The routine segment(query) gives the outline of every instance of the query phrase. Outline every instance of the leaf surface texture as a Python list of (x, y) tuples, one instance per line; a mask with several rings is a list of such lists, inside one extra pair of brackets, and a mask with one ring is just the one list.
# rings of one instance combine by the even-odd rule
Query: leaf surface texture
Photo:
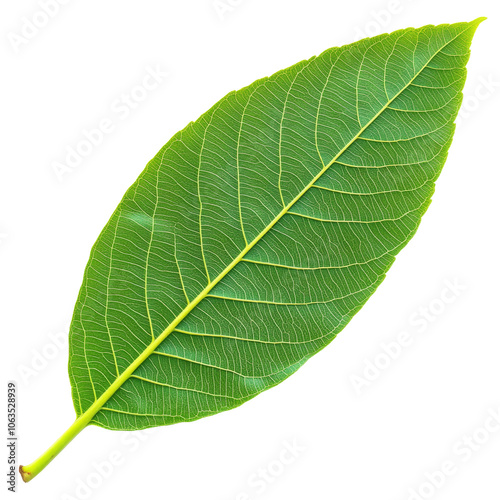
[(81, 416), (120, 376), (123, 382), (96, 414), (91, 423), (111, 429), (137, 429), (192, 420), (236, 407), (287, 378), (338, 334), (378, 287), (398, 253), (414, 234), (428, 205), (453, 136), (455, 118), (461, 102), (470, 42), (479, 21), (402, 30), (330, 50), (231, 93), (176, 135), (160, 150), (127, 192), (92, 249), (71, 325), (69, 370), (76, 412)]

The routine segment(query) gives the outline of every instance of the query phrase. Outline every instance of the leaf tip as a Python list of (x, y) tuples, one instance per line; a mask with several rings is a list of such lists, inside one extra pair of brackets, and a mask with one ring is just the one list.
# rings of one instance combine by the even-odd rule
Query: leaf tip
[(476, 28), (484, 21), (488, 19), (486, 18), (488, 17), (482, 16), (480, 17), (479, 17), (469, 23), (470, 24)]

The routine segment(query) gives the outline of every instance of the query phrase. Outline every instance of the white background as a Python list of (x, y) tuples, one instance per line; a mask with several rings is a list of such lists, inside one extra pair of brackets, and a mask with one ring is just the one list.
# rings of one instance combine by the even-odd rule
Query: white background
[[(424, 495), (419, 498), (499, 500), (500, 431), (482, 432), (490, 412), (500, 412), (498, 220), (500, 174), (498, 156), (500, 73), (498, 65), (499, 10), (497, 1), (379, 0), (375, 1), (221, 0), (229, 8), (220, 15), (211, 0), (178, 1), (71, 0), (20, 46), (23, 26), (41, 10), (36, 0), (1, 3), (1, 140), (0, 224), (2, 364), (3, 380), (16, 379), (19, 385), (19, 455), (21, 464), (30, 463), (74, 421), (67, 370), (67, 347), (54, 344), (55, 334), (64, 340), (90, 248), (125, 191), (160, 147), (175, 133), (227, 93), (332, 46), (350, 43), (362, 37), (412, 26), (464, 21), (488, 15), (474, 38), (461, 120), (433, 201), (416, 236), (401, 253), (384, 283), (339, 337), (288, 380), (237, 409), (195, 422), (156, 429), (148, 433), (118, 433), (89, 426), (31, 484), (18, 483), (18, 499), (107, 498), (204, 499), (213, 500), (339, 498), (346, 500), (408, 500), (411, 488)], [(93, 128), (108, 117), (115, 127), (78, 166), (58, 180), (52, 167)], [(125, 111), (117, 112), (115, 101), (141, 83), (150, 66), (170, 73), (125, 117)], [(392, 342), (404, 331), (412, 341), (388, 362), (381, 344)], [(440, 469), (446, 460), (456, 467), (439, 488), (426, 486), (427, 476)], [(93, 462), (108, 461), (110, 456), (122, 458), (108, 477), (96, 474)], [(279, 465), (285, 441), (302, 449), (292, 462)], [(385, 363), (385, 369), (372, 368), (371, 379), (357, 392), (353, 377), (360, 381), (369, 363)], [(468, 455), (464, 435), (487, 441)], [(256, 474), (270, 468), (269, 481), (255, 483)], [(2, 447), (2, 471), (6, 470), (6, 448)], [(89, 491), (76, 485), (91, 481)]]

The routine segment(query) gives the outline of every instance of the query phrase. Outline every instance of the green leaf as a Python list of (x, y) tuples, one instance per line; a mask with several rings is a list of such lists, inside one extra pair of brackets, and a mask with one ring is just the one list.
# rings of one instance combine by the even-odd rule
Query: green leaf
[[(88, 423), (111, 429), (138, 429), (193, 420), (236, 407), (285, 379), (334, 339), (380, 284), (396, 256), (414, 234), (430, 202), (436, 180), (445, 161), (461, 100), (471, 39), (481, 19), (472, 22), (402, 30), (329, 50), (228, 95), (169, 141), (151, 161), (125, 195), (92, 249), (71, 325), (69, 371), (77, 416), (76, 431), (67, 430), (66, 443)], [(36, 476), (37, 468), (28, 466), (22, 472)]]

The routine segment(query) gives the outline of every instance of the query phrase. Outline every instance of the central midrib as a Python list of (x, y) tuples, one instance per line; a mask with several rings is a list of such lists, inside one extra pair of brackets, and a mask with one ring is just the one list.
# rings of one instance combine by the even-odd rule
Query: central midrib
[(465, 31), (465, 29), (438, 49), (405, 86), (387, 102), (373, 118), (362, 127), (359, 131), (336, 155), (328, 164), (323, 167), (320, 171), (289, 204), (285, 206), (273, 220), (251, 243), (247, 244), (237, 257), (212, 281), (205, 288), (172, 322), (129, 366), (125, 371), (120, 374), (104, 393), (83, 413), (76, 420), (83, 420), (82, 424), (89, 423), (94, 416), (117, 390), (172, 332), (176, 327), (209, 293), (277, 223), (290, 209), (359, 137), (381, 114), (417, 77), (428, 65), (436, 55)]

